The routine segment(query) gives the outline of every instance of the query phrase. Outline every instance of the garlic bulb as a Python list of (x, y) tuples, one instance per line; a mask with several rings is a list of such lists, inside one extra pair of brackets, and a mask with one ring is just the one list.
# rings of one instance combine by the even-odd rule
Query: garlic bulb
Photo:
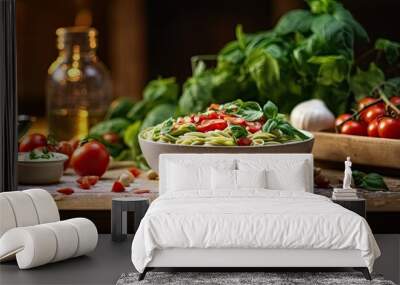
[(331, 111), (328, 109), (323, 101), (318, 99), (313, 99), (311, 100), (305, 101), (295, 106), (291, 113), (290, 118), (291, 123), (294, 127), (305, 130), (310, 131), (317, 131), (326, 130), (334, 128), (335, 118)]
[(135, 179), (133, 175), (128, 171), (124, 171), (119, 177), (119, 181), (123, 184), (123, 186), (127, 187), (131, 184), (130, 183), (134, 182)]

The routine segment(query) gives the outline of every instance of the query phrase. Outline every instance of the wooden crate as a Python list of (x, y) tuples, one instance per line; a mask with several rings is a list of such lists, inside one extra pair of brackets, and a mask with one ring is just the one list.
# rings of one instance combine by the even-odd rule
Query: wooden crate
[(350, 156), (353, 163), (364, 165), (389, 168), (400, 169), (400, 140), (366, 137), (360, 136), (344, 135), (332, 133), (318, 132), (314, 132), (315, 140), (313, 150), (314, 158), (319, 160), (330, 161), (339, 161), (343, 162), (347, 156)]

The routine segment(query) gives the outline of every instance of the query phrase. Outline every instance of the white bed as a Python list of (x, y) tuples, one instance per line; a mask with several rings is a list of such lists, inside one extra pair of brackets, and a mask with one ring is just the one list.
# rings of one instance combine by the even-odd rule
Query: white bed
[[(160, 267), (352, 267), (363, 269), (364, 276), (369, 277), (374, 261), (380, 254), (379, 250), (367, 222), (360, 216), (334, 203), (327, 198), (310, 193), (313, 188), (313, 165), (312, 156), (308, 154), (242, 154), (238, 155), (226, 154), (168, 154), (160, 156), (160, 197), (153, 202), (141, 223), (132, 243), (132, 261), (137, 270), (142, 273), (141, 279), (149, 268)], [(257, 169), (266, 169), (267, 188), (215, 189), (209, 185), (209, 179), (215, 179), (215, 172), (206, 171), (208, 166), (218, 167), (222, 176), (229, 172), (225, 166), (249, 172), (250, 180), (257, 180)], [(187, 170), (196, 172), (193, 177)], [(185, 188), (186, 184), (190, 183), (191, 188)]]

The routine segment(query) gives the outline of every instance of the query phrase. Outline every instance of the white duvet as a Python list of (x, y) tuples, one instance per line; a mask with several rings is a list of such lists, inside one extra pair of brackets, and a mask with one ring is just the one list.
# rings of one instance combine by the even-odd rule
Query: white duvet
[(141, 273), (152, 258), (155, 249), (176, 248), (271, 248), (278, 249), (282, 248), (297, 249), (359, 249), (367, 266), (371, 272), (374, 261), (381, 254), (367, 222), (360, 216), (334, 203), (327, 198), (322, 196), (304, 192), (262, 190), (248, 189), (225, 194), (221, 193), (219, 197), (203, 195), (199, 196), (197, 191), (190, 191), (166, 193), (155, 200), (141, 222), (132, 244), (132, 261), (136, 269)]

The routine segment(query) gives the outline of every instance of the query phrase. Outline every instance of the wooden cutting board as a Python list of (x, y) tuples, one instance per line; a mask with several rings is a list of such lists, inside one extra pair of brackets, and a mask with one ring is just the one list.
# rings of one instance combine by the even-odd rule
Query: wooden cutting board
[(347, 156), (350, 156), (353, 163), (358, 164), (379, 167), (391, 168), (396, 169), (400, 169), (400, 140), (392, 139), (376, 138), (360, 136), (345, 135), (332, 133), (318, 132), (314, 132), (315, 140), (313, 150), (314, 158), (319, 160), (332, 161), (345, 161)]

